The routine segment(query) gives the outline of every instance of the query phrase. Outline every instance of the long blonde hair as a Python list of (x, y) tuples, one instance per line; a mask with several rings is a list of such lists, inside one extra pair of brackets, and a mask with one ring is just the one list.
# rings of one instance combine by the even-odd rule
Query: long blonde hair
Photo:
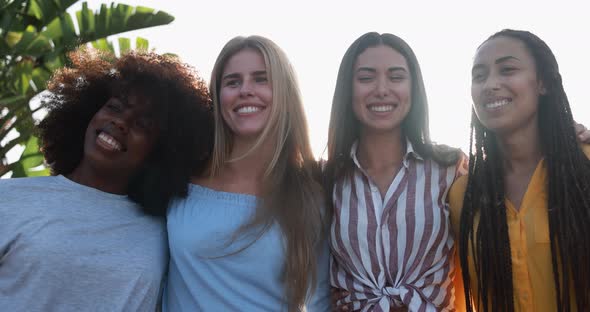
[(278, 223), (285, 237), (286, 251), (286, 261), (284, 269), (284, 282), (289, 311), (298, 311), (303, 308), (305, 301), (314, 289), (317, 278), (316, 273), (318, 256), (324, 246), (325, 232), (329, 216), (322, 210), (326, 207), (319, 180), (319, 168), (314, 158), (309, 140), (307, 124), (295, 73), (285, 53), (271, 40), (258, 36), (235, 37), (224, 46), (215, 63), (210, 82), (210, 91), (214, 105), (215, 135), (210, 171), (212, 177), (218, 176), (229, 159), (233, 144), (231, 131), (224, 122), (220, 109), (219, 93), (222, 74), (227, 61), (235, 54), (245, 49), (252, 49), (260, 53), (264, 59), (268, 77), (273, 89), (273, 96), (269, 119), (262, 132), (253, 146), (246, 154), (251, 153), (267, 140), (274, 140), (272, 157), (264, 176), (261, 199), (253, 218), (237, 230), (235, 234), (243, 234), (253, 229), (258, 230), (258, 237), (268, 230), (274, 222)]

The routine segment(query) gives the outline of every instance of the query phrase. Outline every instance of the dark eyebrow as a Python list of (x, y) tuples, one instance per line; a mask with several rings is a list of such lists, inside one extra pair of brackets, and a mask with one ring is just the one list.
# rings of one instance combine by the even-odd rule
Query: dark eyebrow
[[(403, 67), (391, 67), (387, 69), (389, 70), (387, 71), (391, 72), (400, 71), (407, 72), (407, 70)], [(359, 67), (356, 72), (364, 71), (368, 71), (373, 73), (377, 71), (373, 68), (367, 67)]]
[[(505, 56), (497, 59), (496, 60), (494, 63), (497, 64), (510, 60), (515, 60), (519, 61), (521, 60), (513, 56)], [(481, 64), (475, 64), (472, 68), (472, 73), (480, 69), (485, 68), (485, 65)]]
[[(237, 73), (233, 73), (223, 76), (222, 80), (231, 79), (236, 79), (241, 77), (241, 75)], [(251, 74), (254, 76), (260, 76), (267, 75), (267, 72), (264, 70), (259, 70), (261, 71), (256, 71)]]
[[(113, 99), (117, 101), (123, 106), (126, 108), (130, 108), (131, 106), (131, 105), (128, 100), (129, 94), (125, 93), (122, 93), (116, 96), (112, 96), (112, 100)], [(109, 100), (110, 102), (110, 99)]]
[(506, 61), (513, 59), (514, 60), (521, 61), (517, 58), (512, 56), (503, 56), (505, 57), (498, 58), (495, 62), (495, 64), (498, 64), (503, 62)]
[(399, 71), (407, 72), (406, 68), (402, 67), (391, 67), (387, 70), (390, 72), (394, 72)]
[(251, 74), (254, 76), (260, 76), (265, 75), (267, 74), (266, 70), (262, 70), (260, 71), (256, 71)]
[(484, 69), (486, 67), (482, 64), (475, 64), (472, 68), (472, 75), (476, 70), (480, 69)]
[(367, 67), (361, 67), (356, 70), (357, 73), (363, 71), (367, 71), (373, 73), (377, 71), (373, 68)]
[(223, 76), (222, 80), (231, 79), (239, 78), (241, 76), (237, 73), (230, 73), (232, 74), (228, 74), (224, 76)]

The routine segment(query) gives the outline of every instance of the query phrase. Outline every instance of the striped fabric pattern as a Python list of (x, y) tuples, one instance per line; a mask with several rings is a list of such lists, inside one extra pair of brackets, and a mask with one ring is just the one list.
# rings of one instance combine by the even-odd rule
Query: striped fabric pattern
[(446, 195), (456, 175), (455, 166), (443, 167), (431, 160), (425, 160), (413, 150), (412, 144), (408, 141), (402, 167), (389, 187), (383, 200), (378, 189), (361, 167), (356, 156), (357, 143), (351, 149), (351, 155), (356, 165), (354, 172), (336, 183), (334, 189), (334, 217), (331, 227), (331, 247), (333, 254), (331, 266), (331, 286), (347, 290), (351, 294), (338, 303), (350, 305), (354, 310), (387, 312), (395, 308), (405, 307), (412, 311), (453, 311), (454, 291), (452, 286), (453, 262), (453, 239), (450, 232), (449, 211), (446, 202)]

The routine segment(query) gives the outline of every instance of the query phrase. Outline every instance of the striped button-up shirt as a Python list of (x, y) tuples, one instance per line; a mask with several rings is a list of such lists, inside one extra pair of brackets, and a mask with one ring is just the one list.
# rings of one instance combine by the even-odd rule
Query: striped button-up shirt
[(355, 165), (353, 173), (336, 182), (333, 190), (334, 206), (334, 217), (331, 228), (331, 247), (333, 254), (331, 266), (331, 284), (335, 287), (347, 290), (351, 294), (338, 303), (351, 305), (355, 310), (388, 312), (391, 308), (406, 307), (411, 311), (453, 311), (454, 291), (452, 284), (453, 266), (453, 239), (450, 233), (449, 212), (445, 197), (457, 173), (456, 166), (443, 167), (432, 160), (424, 159), (414, 151), (409, 141), (402, 166), (386, 192), (385, 198), (381, 198), (379, 190), (359, 164), (356, 154), (357, 144), (352, 145), (351, 156)]

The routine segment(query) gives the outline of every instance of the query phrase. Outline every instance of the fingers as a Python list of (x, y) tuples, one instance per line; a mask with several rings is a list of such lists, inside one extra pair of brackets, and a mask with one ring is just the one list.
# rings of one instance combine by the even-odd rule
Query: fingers
[(579, 142), (583, 143), (590, 144), (590, 132), (589, 130), (585, 130), (584, 132), (578, 134), (578, 138)]
[(348, 291), (342, 289), (336, 288), (331, 288), (330, 293), (331, 291), (331, 301), (333, 309), (334, 312), (343, 312), (352, 311), (352, 309), (347, 305), (349, 304), (340, 304), (339, 306), (338, 302), (346, 297), (350, 294)]
[(339, 306), (333, 306), (333, 312), (347, 312), (352, 311), (351, 304), (352, 303), (347, 303), (349, 304), (343, 304)]
[(587, 130), (585, 126), (582, 124), (575, 122), (574, 121), (574, 125), (576, 133), (577, 134), (579, 134)]
[(331, 300), (333, 304), (337, 303), (335, 302), (344, 298), (350, 294), (349, 292), (343, 289), (335, 288), (331, 288), (330, 293), (331, 291)]
[(575, 122), (574, 126), (578, 141), (581, 143), (590, 143), (590, 130), (589, 130), (582, 124)]

